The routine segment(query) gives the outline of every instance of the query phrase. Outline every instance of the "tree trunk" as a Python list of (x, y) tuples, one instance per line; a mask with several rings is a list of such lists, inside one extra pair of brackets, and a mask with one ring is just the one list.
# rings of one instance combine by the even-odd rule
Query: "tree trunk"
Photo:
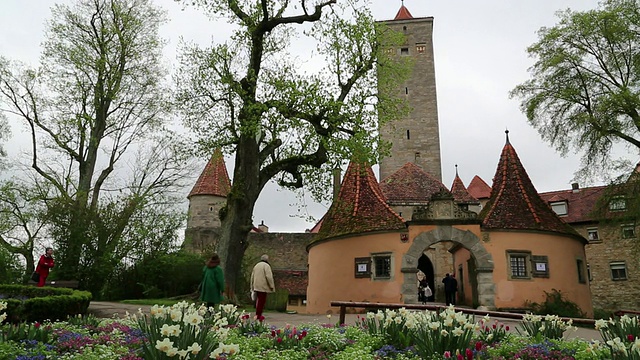
[(253, 226), (252, 216), (255, 204), (263, 186), (260, 182), (259, 175), (260, 166), (259, 161), (259, 150), (255, 138), (243, 136), (237, 148), (235, 163), (233, 184), (227, 198), (227, 202), (221, 224), (221, 235), (216, 249), (221, 258), (226, 284), (226, 294), (229, 299), (236, 300), (236, 291), (241, 273), (241, 267), (244, 253), (248, 245), (247, 237)]

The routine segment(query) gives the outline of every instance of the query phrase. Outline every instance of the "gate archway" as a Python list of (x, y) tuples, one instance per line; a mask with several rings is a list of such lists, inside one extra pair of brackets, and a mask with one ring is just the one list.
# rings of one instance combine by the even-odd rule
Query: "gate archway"
[(442, 241), (451, 241), (459, 244), (471, 252), (472, 256), (475, 260), (476, 269), (478, 301), (479, 305), (484, 306), (490, 309), (495, 309), (495, 286), (493, 282), (493, 274), (494, 264), (491, 254), (485, 249), (480, 240), (475, 234), (470, 231), (464, 231), (451, 226), (445, 226), (441, 225), (436, 227), (434, 230), (421, 233), (414, 238), (412, 244), (407, 252), (403, 255), (401, 268), (404, 276), (402, 290), (402, 297), (405, 303), (416, 303), (417, 299), (415, 279), (415, 275), (417, 271), (418, 262), (424, 251), (432, 245)]

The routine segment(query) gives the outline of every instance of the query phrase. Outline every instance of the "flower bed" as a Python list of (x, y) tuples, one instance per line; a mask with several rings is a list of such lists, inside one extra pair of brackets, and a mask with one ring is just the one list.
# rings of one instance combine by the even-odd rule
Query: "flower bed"
[[(123, 319), (100, 319), (92, 317), (74, 317), (65, 321), (38, 323), (5, 324), (0, 327), (0, 359), (239, 359), (301, 359), (400, 359), (530, 359), (640, 359), (640, 326), (637, 318), (628, 316), (596, 323), (605, 341), (591, 342), (579, 339), (562, 340), (562, 332), (571, 330), (572, 325), (553, 316), (527, 316), (514, 334), (501, 322), (485, 317), (475, 323), (472, 317), (448, 308), (440, 312), (425, 311), (391, 310), (370, 313), (358, 319), (357, 324), (350, 326), (337, 326), (329, 324), (311, 324), (299, 326), (272, 327), (248, 314), (238, 312), (234, 306), (222, 306), (215, 310), (182, 302), (171, 307), (153, 306), (149, 314), (129, 314)], [(0, 323), (4, 322), (6, 304), (0, 301)]]

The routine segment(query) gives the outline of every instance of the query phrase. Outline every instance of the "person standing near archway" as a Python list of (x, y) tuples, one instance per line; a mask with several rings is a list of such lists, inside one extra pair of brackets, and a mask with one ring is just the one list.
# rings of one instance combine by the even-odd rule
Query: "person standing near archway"
[(443, 278), (442, 283), (444, 284), (445, 296), (445, 301), (447, 305), (454, 305), (456, 304), (455, 299), (455, 293), (457, 290), (457, 280), (454, 278), (448, 273), (447, 272), (445, 278)]

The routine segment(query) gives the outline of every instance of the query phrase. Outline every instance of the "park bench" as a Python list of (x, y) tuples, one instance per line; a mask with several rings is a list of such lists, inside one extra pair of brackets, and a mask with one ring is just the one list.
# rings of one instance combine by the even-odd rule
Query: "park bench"
[[(403, 308), (413, 310), (421, 310), (442, 311), (448, 307), (443, 304), (409, 304), (387, 303), (359, 302), (347, 301), (331, 301), (331, 306), (340, 307), (339, 324), (345, 324), (346, 312), (347, 308), (364, 309), (398, 309)], [(502, 318), (522, 320), (525, 314), (496, 311), (474, 309), (459, 307), (454, 308), (458, 312), (482, 316), (488, 315), (493, 318)], [(574, 324), (595, 326), (595, 320), (591, 319), (573, 318), (560, 317), (564, 320), (572, 320)]]

